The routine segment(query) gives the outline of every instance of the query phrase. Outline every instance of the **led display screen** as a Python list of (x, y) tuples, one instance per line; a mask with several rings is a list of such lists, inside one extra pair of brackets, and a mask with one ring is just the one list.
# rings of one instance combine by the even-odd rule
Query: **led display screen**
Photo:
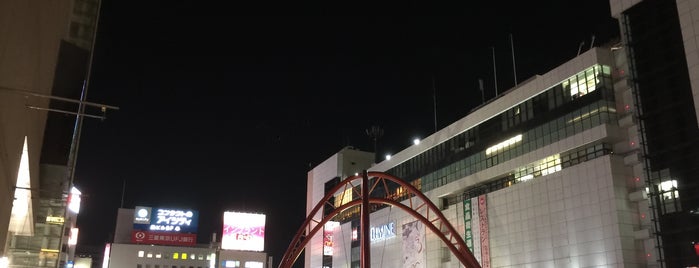
[(264, 251), (264, 243), (265, 221), (266, 216), (263, 214), (257, 214), (233, 212), (224, 212), (224, 220), (221, 244), (222, 249), (235, 250)]
[(197, 233), (198, 216), (198, 212), (194, 210), (162, 208), (156, 208), (137, 206), (134, 210), (134, 230), (139, 230), (157, 232)]

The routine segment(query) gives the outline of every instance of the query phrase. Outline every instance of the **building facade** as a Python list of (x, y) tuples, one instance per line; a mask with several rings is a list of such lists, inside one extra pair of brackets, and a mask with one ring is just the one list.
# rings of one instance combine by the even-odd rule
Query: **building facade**
[(88, 75), (89, 61), (97, 24), (99, 0), (65, 0), (48, 3), (40, 1), (3, 1), (0, 5), (0, 84), (0, 146), (2, 150), (0, 160), (0, 196), (7, 199), (0, 202), (0, 266), (19, 267), (62, 267), (72, 261), (75, 245), (70, 233), (77, 235), (75, 227), (76, 213), (71, 212), (68, 205), (72, 188), (69, 155), (73, 145), (76, 117), (47, 111), (64, 109), (73, 113), (77, 112), (77, 105), (59, 101), (53, 97), (79, 100)]
[[(640, 179), (643, 174), (642, 162), (638, 156), (640, 144), (632, 107), (634, 103), (632, 88), (627, 85), (628, 75), (624, 46), (614, 45), (590, 50), (543, 75), (535, 76), (478, 108), (463, 118), (382, 162), (367, 168), (371, 171), (385, 172), (403, 179), (422, 191), (441, 211), (464, 239), (471, 250), (484, 267), (644, 267), (657, 265), (644, 181)], [(459, 267), (458, 261), (437, 237), (411, 215), (399, 209), (384, 207), (371, 213), (371, 264), (380, 267)], [(331, 237), (331, 249), (323, 247), (325, 240), (313, 237), (306, 249), (306, 267), (359, 267), (359, 248), (361, 237), (357, 236), (359, 209), (349, 209), (335, 218), (336, 223), (326, 227), (325, 233)], [(327, 189), (351, 170), (336, 169), (335, 156), (309, 172), (309, 207), (315, 206), (322, 196), (310, 195), (322, 184)], [(391, 198), (407, 201), (401, 188), (392, 189)], [(335, 193), (335, 206), (348, 202), (339, 196), (343, 193)]]
[[(212, 268), (216, 267), (229, 268), (265, 268), (268, 264), (267, 254), (261, 250), (237, 250), (231, 249), (216, 240), (216, 234), (213, 234), (211, 242), (207, 244), (197, 244), (197, 231), (198, 213), (192, 210), (151, 207), (143, 207), (139, 206), (134, 209), (119, 208), (115, 230), (114, 242), (106, 245), (105, 253), (103, 259), (103, 267), (161, 268)], [(223, 233), (224, 239), (228, 239), (227, 235), (240, 234), (242, 245), (243, 249), (251, 239), (242, 236), (251, 234), (241, 231), (227, 232), (225, 225), (245, 225), (250, 222), (236, 218), (228, 222), (224, 218), (224, 228)], [(262, 215), (260, 214), (236, 213), (242, 215)], [(261, 221), (262, 229), (264, 231), (264, 220)]]
[(641, 144), (637, 154), (643, 170), (639, 177), (649, 190), (646, 205), (649, 209), (649, 227), (656, 246), (651, 253), (657, 264), (667, 267), (686, 267), (699, 266), (699, 187), (695, 174), (699, 165), (699, 110), (696, 105), (699, 101), (699, 46), (696, 41), (699, 34), (699, 2), (690, 0), (673, 0), (667, 1), (645, 0), (624, 1), (610, 0), (612, 16), (619, 20), (620, 30), (628, 61), (629, 78), (628, 83), (632, 90), (634, 100), (633, 117)]

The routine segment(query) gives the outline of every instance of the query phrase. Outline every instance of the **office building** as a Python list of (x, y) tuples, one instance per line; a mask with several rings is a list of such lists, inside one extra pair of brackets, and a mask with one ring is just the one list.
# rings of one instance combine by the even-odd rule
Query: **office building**
[[(425, 194), (437, 206), (484, 267), (643, 267), (656, 265), (657, 258), (647, 202), (642, 160), (639, 156), (641, 141), (634, 112), (633, 90), (627, 83), (630, 77), (624, 48), (620, 43), (592, 49), (544, 74), (532, 77), (477, 108), (463, 118), (384, 161), (371, 166), (354, 159), (370, 171), (386, 172), (405, 180)], [(459, 267), (457, 259), (429, 228), (401, 209), (380, 206), (371, 213), (371, 265), (379, 267)], [(323, 238), (312, 237), (305, 249), (306, 267), (359, 267), (359, 208), (350, 208), (334, 217), (333, 223), (325, 225)], [(344, 150), (308, 172), (308, 208), (312, 208), (326, 194), (320, 194), (362, 167), (349, 167), (340, 161), (348, 150)], [(390, 189), (386, 197), (408, 203), (405, 189)], [(334, 194), (334, 208), (350, 201), (342, 191)], [(370, 153), (359, 159), (372, 159)], [(317, 220), (324, 215), (310, 215)]]
[(197, 244), (197, 235), (198, 214), (197, 210), (170, 208), (138, 206), (133, 209), (119, 208), (118, 213), (114, 241), (106, 245), (103, 263), (103, 267), (170, 268), (192, 267), (197, 268), (211, 268), (215, 267), (238, 268), (262, 268), (267, 267), (267, 255), (264, 251), (264, 241), (265, 215), (261, 214), (234, 212), (225, 212), (223, 216), (223, 229), (220, 243), (216, 238), (216, 234), (212, 234), (212, 240), (207, 244)]

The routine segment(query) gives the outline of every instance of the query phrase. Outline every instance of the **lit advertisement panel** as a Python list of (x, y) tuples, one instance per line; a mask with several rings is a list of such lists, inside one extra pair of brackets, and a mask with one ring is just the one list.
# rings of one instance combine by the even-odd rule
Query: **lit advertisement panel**
[(191, 234), (168, 232), (155, 232), (132, 230), (131, 243), (142, 244), (172, 245), (177, 246), (192, 246), (196, 244), (196, 234)]
[(341, 224), (340, 223), (335, 221), (329, 221), (325, 223), (323, 233), (323, 255), (328, 256), (332, 256), (333, 254), (333, 250), (334, 242), (333, 233), (336, 227), (337, 227)]
[(264, 243), (265, 221), (266, 216), (263, 214), (257, 214), (233, 212), (224, 212), (224, 220), (221, 244), (222, 249), (235, 250), (264, 251)]
[(68, 209), (71, 211), (75, 213), (79, 213), (81, 201), (81, 193), (77, 188), (73, 187), (72, 186), (68, 199)]
[(194, 210), (162, 208), (156, 208), (137, 206), (134, 211), (134, 230), (157, 232), (193, 233), (197, 233), (198, 216), (198, 212)]

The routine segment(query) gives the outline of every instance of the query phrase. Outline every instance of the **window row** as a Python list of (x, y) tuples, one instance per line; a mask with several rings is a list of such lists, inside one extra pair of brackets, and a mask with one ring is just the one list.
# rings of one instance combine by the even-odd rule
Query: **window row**
[(527, 131), (519, 138), (514, 139), (510, 138), (505, 146), (496, 146), (502, 142), (488, 148), (493, 148), (488, 155), (488, 149), (457, 161), (424, 176), (422, 188), (425, 192), (446, 184), (520, 156), (558, 141), (572, 136), (602, 124), (615, 122), (616, 118), (615, 109), (611, 107), (612, 103), (602, 100), (567, 114), (561, 117)]
[(541, 176), (545, 176), (560, 171), (563, 169), (612, 153), (612, 148), (610, 144), (602, 143), (590, 145), (563, 153), (550, 156), (540, 160), (521, 167), (516, 168), (512, 173), (504, 177), (498, 178), (472, 187), (457, 195), (448, 197), (442, 200), (442, 208), (446, 208), (449, 206), (468, 199), (509, 187), (515, 184), (530, 180)]
[[(565, 110), (564, 106), (591, 92), (601, 89), (612, 89), (611, 71), (609, 66), (599, 65), (593, 65), (553, 87), (494, 117), (420, 154), (389, 170), (388, 172), (409, 181), (422, 176), (439, 168), (444, 162), (465, 150), (480, 144), (496, 133), (501, 133), (533, 119), (544, 120), (551, 115), (551, 112)], [(609, 120), (608, 113), (616, 111), (609, 110), (603, 111), (598, 107), (586, 106), (589, 110), (578, 110), (579, 114), (569, 114), (571, 118), (562, 118), (554, 128), (558, 130), (562, 124), (570, 125), (570, 129), (553, 133), (548, 137), (541, 135), (542, 139), (534, 142), (548, 143), (559, 138), (563, 135), (568, 136), (567, 132), (575, 132), (583, 128), (588, 128), (592, 125), (598, 125)], [(602, 100), (606, 99), (611, 104), (604, 107), (614, 107), (613, 100), (613, 94), (600, 94)], [(577, 124), (568, 124), (572, 120)]]
[(137, 256), (140, 258), (154, 258), (158, 259), (163, 258), (163, 259), (184, 260), (211, 260), (211, 254), (201, 254), (178, 252), (171, 253), (151, 252), (147, 252), (142, 250), (137, 252)]

